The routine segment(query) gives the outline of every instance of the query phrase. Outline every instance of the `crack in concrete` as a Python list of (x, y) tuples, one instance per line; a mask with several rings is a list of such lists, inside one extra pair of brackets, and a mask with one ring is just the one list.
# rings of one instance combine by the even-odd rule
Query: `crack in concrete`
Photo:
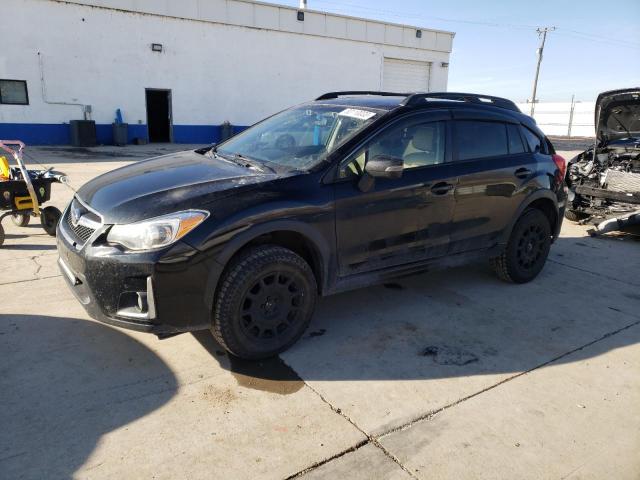
[(322, 394), (305, 382), (305, 386), (318, 396), (332, 411), (341, 416), (346, 420), (365, 436), (365, 440), (331, 458), (325, 459), (312, 466), (289, 477), (287, 479), (297, 478), (307, 472), (315, 469), (340, 457), (357, 450), (362, 447), (370, 443), (377, 447), (386, 456), (395, 463), (412, 478), (419, 479), (410, 471), (393, 455), (383, 446), (377, 440), (378, 437), (369, 434), (339, 408), (336, 407), (322, 395)]
[(549, 262), (569, 268), (577, 270), (581, 272), (604, 278), (608, 280), (615, 281), (627, 285), (635, 286), (640, 287), (640, 284), (632, 282), (626, 281), (600, 273), (592, 271), (561, 262), (547, 257), (547, 262)]
[(51, 252), (42, 252), (38, 254), (25, 257), (21, 257), (17, 260), (22, 260), (26, 259), (34, 265), (35, 269), (32, 274), (32, 278), (11, 281), (9, 282), (0, 282), (0, 285), (9, 285), (31, 281), (39, 280), (48, 278), (52, 278), (57, 276), (61, 276), (60, 274), (45, 276), (39, 276), (42, 269), (48, 266), (47, 264), (44, 264), (39, 261), (42, 257), (46, 257), (56, 254)]
[(0, 282), (0, 286), (7, 285), (11, 285), (20, 283), (31, 282), (47, 279), (59, 277), (63, 276), (61, 274), (57, 274), (55, 275), (45, 276), (34, 278), (29, 279), (19, 280), (8, 282)]
[(382, 438), (397, 432), (406, 430), (423, 421), (429, 421), (442, 412), (513, 380), (526, 375), (568, 356), (580, 351), (606, 339), (640, 324), (639, 320), (605, 334), (591, 341), (520, 373), (511, 376), (481, 390), (435, 410), (430, 411), (407, 422), (377, 435), (370, 435), (361, 428), (339, 408), (335, 407), (320, 393), (305, 382), (306, 386), (313, 392), (336, 413), (340, 415), (368, 438), (333, 456), (320, 461), (286, 478), (285, 480), (297, 478), (315, 469), (347, 454), (353, 452), (370, 443), (378, 448), (404, 471), (414, 479), (419, 479), (403, 465), (401, 461), (385, 448), (379, 441)]
[(356, 451), (369, 443), (369, 439), (365, 439), (351, 447), (340, 452), (332, 456), (320, 461), (315, 463), (308, 467), (285, 478), (284, 480), (291, 480), (295, 478), (299, 478), (309, 472), (314, 470), (319, 467), (332, 461), (342, 457), (348, 454)]
[(35, 273), (34, 271), (34, 276), (38, 279), (40, 278), (39, 275), (40, 270), (43, 268), (43, 265), (37, 261), (37, 260), (40, 255), (35, 255), (37, 256), (30, 257), (30, 259), (36, 266), (37, 267)]

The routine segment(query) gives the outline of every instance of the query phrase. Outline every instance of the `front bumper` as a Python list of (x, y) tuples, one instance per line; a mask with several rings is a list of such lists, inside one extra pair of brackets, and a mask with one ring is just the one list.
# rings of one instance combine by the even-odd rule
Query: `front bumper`
[(222, 269), (217, 262), (183, 242), (179, 242), (161, 251), (136, 253), (126, 252), (112, 246), (93, 244), (98, 234), (81, 247), (75, 244), (71, 235), (65, 229), (63, 221), (58, 226), (57, 245), (59, 256), (58, 265), (71, 291), (92, 318), (107, 324), (138, 331), (164, 335), (209, 328), (211, 323), (213, 292)]

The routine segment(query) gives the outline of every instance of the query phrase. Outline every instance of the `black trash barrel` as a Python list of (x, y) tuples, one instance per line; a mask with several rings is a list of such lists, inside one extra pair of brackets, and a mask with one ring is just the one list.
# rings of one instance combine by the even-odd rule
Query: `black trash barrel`
[(112, 123), (113, 139), (113, 144), (119, 146), (123, 146), (127, 144), (128, 138), (128, 123)]
[(71, 120), (70, 123), (71, 145), (78, 147), (92, 147), (97, 145), (96, 128), (95, 121), (91, 120)]

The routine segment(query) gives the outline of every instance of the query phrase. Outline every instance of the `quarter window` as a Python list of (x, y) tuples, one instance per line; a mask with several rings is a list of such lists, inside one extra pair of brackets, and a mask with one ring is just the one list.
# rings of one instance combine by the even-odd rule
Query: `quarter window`
[(534, 153), (540, 152), (542, 149), (542, 145), (541, 140), (537, 135), (527, 128), (526, 127), (521, 130), (523, 131), (530, 151)]
[(441, 121), (433, 122), (421, 122), (414, 118), (402, 121), (386, 130), (376, 136), (347, 160), (340, 172), (340, 177), (344, 178), (350, 176), (359, 175), (363, 172), (367, 161), (379, 155), (384, 155), (403, 158), (404, 169), (411, 169), (444, 163), (445, 155), (445, 122)]
[(27, 85), (26, 81), (20, 80), (6, 80), (0, 79), (0, 104), (23, 105), (29, 105), (28, 96)]
[(456, 143), (458, 151), (458, 160), (462, 161), (472, 159), (504, 155), (508, 154), (508, 145), (506, 127), (504, 123), (497, 122), (473, 121), (460, 120), (456, 122)]
[(512, 154), (524, 153), (526, 150), (520, 133), (520, 129), (517, 125), (513, 124), (507, 124), (507, 128), (509, 143), (509, 153)]

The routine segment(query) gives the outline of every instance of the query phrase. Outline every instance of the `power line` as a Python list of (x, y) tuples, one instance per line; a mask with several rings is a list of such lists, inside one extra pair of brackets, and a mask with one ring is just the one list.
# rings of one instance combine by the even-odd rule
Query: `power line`
[[(388, 10), (368, 7), (346, 2), (339, 2), (328, 0), (316, 0), (317, 3), (340, 6), (337, 10), (341, 10), (344, 14), (349, 14), (349, 10), (358, 10), (400, 19), (405, 19), (409, 18), (424, 21), (431, 21), (435, 20), (450, 23), (455, 23), (466, 24), (498, 28), (505, 28), (523, 30), (530, 30), (538, 27), (534, 25), (495, 22), (443, 17), (433, 16), (426, 16), (420, 13), (414, 12), (404, 12), (396, 10)], [(558, 33), (580, 39), (593, 41), (601, 43), (606, 42), (629, 48), (640, 49), (640, 43), (630, 41), (596, 34), (558, 27), (556, 32)]]

